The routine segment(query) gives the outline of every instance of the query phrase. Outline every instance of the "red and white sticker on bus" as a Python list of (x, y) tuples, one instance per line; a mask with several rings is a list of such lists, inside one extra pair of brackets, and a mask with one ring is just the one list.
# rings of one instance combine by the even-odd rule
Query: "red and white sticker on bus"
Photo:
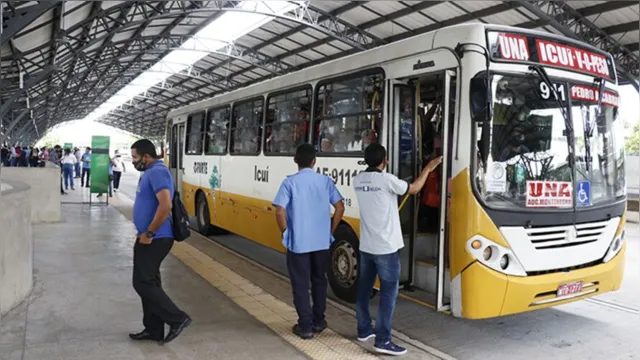
[(530, 62), (559, 67), (572, 70), (586, 73), (609, 79), (614, 79), (613, 67), (607, 60), (605, 55), (587, 50), (583, 48), (568, 45), (557, 42), (550, 39), (545, 39), (522, 34), (504, 33), (497, 33), (497, 45), (498, 53), (491, 55), (499, 57), (502, 60), (518, 62)]
[(536, 44), (540, 63), (562, 67), (589, 73), (599, 76), (610, 78), (609, 68), (605, 56), (573, 47), (545, 40), (537, 39)]
[[(573, 85), (571, 88), (571, 99), (576, 100), (589, 101), (597, 104), (599, 95), (599, 90), (593, 87), (581, 85)], [(602, 103), (616, 107), (619, 105), (619, 100), (618, 95), (612, 92), (604, 90), (603, 94)]]
[(500, 33), (498, 36), (499, 49), (501, 58), (505, 60), (524, 61), (530, 61), (530, 53), (526, 37), (524, 36), (512, 34)]
[(526, 182), (526, 207), (549, 207), (564, 208), (573, 206), (572, 193), (572, 187), (571, 182), (551, 181), (543, 181), (531, 180)]

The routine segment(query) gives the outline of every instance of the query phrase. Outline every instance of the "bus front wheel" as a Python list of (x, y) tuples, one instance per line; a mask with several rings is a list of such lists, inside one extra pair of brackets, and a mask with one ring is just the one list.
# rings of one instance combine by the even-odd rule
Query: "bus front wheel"
[(359, 272), (358, 264), (359, 262), (359, 248), (357, 238), (351, 229), (346, 225), (340, 225), (336, 230), (334, 234), (335, 240), (330, 248), (331, 266), (328, 272), (328, 278), (331, 288), (336, 296), (340, 299), (355, 304), (357, 295), (357, 283)]

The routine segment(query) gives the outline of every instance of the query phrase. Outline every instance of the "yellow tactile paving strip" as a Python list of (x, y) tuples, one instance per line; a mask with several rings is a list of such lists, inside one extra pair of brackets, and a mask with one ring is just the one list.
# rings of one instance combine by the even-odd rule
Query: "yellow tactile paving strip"
[(316, 334), (312, 340), (303, 340), (292, 333), (291, 328), (297, 321), (297, 313), (293, 307), (281, 301), (254, 284), (213, 259), (196, 248), (184, 242), (176, 242), (171, 253), (215, 287), (258, 320), (265, 324), (286, 341), (311, 358), (320, 360), (347, 359), (362, 360), (379, 358), (358, 345), (331, 330), (327, 329), (320, 334)]

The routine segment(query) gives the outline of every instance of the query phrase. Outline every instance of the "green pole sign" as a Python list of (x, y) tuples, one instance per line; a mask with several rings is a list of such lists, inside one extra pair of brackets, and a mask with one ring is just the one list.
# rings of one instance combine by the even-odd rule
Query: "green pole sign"
[(91, 148), (92, 152), (91, 157), (91, 170), (90, 193), (108, 193), (109, 178), (108, 167), (109, 167), (110, 159), (109, 153), (110, 138), (107, 136), (93, 136)]
[(63, 149), (73, 149), (73, 144), (71, 143), (65, 143), (63, 147)]

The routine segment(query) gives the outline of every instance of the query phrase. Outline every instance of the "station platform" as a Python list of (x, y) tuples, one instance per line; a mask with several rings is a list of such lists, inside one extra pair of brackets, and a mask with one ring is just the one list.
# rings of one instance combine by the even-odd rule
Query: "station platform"
[[(135, 342), (129, 339), (128, 333), (142, 330), (142, 313), (140, 301), (131, 284), (133, 248), (136, 233), (131, 221), (132, 199), (117, 193), (106, 207), (106, 194), (98, 200), (94, 194), (90, 206), (87, 189), (77, 188), (62, 197), (63, 222), (34, 226), (34, 289), (29, 299), (6, 315), (0, 323), (0, 360), (73, 359), (109, 360), (124, 359), (376, 359), (371, 343), (362, 346), (355, 342), (355, 317), (335, 307), (328, 306), (327, 317), (330, 328), (311, 340), (303, 340), (292, 334), (291, 328), (298, 318), (291, 302), (291, 290), (287, 282), (196, 234), (186, 242), (175, 243), (161, 270), (164, 288), (176, 303), (193, 318), (193, 322), (176, 340), (162, 347), (154, 342)], [(409, 348), (407, 359), (442, 359), (409, 344), (398, 341)], [(244, 268), (243, 274), (231, 269)]]

